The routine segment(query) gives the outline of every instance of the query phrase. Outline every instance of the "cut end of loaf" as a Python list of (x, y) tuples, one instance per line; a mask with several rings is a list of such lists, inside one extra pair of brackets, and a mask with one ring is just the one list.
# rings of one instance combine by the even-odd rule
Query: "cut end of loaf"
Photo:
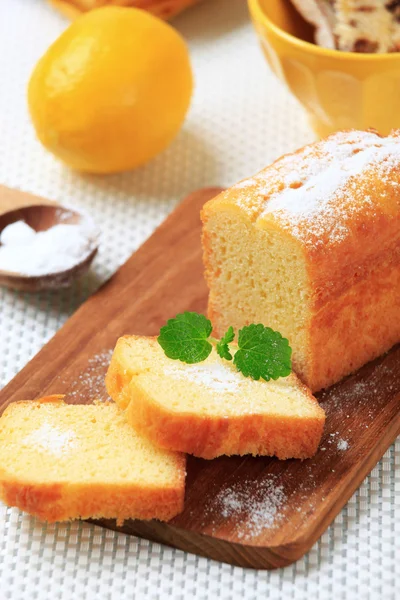
[(0, 420), (0, 497), (8, 506), (15, 506), (43, 520), (52, 522), (84, 518), (101, 518), (116, 519), (119, 524), (129, 518), (169, 520), (183, 510), (185, 478), (185, 459), (183, 455), (156, 448), (148, 439), (134, 432), (127, 422), (122, 411), (113, 403), (86, 405), (67, 405), (59, 399), (42, 401), (16, 402), (7, 408)]
[(222, 360), (215, 351), (202, 363), (190, 365), (168, 359), (155, 339), (135, 336), (126, 336), (117, 343), (107, 376), (108, 391), (115, 401), (126, 409), (127, 418), (134, 428), (160, 447), (192, 454), (199, 457), (210, 459), (222, 455), (274, 455), (280, 458), (306, 458), (315, 454), (322, 434), (325, 420), (324, 412), (307, 389), (294, 374), (276, 381), (255, 381), (242, 375), (232, 363)]
[(266, 230), (255, 226), (246, 214), (225, 206), (210, 215), (202, 214), (205, 221), (203, 232), (203, 241), (207, 282), (210, 288), (208, 315), (214, 325), (214, 331), (221, 337), (231, 324), (237, 332), (244, 325), (255, 323), (263, 323), (278, 331), (288, 339), (293, 351), (293, 362), (295, 371), (302, 374), (305, 381), (310, 380), (308, 353), (309, 342), (307, 332), (309, 306), (311, 301), (311, 293), (308, 275), (305, 264), (304, 253), (300, 243), (285, 233), (282, 234), (274, 229)]

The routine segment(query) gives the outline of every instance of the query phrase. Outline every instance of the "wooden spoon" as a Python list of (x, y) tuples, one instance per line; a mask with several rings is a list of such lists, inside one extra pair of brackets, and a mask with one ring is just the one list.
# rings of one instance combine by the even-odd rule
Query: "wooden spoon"
[[(57, 224), (77, 224), (84, 221), (84, 217), (80, 213), (49, 200), (24, 192), (0, 185), (0, 235), (4, 228), (17, 221), (23, 220), (37, 232), (46, 230)], [(28, 275), (0, 270), (0, 284), (7, 287), (28, 292), (34, 292), (47, 289), (56, 289), (69, 286), (75, 279), (87, 271), (97, 251), (97, 245), (91, 252), (87, 254), (72, 267), (64, 271), (39, 275)]]

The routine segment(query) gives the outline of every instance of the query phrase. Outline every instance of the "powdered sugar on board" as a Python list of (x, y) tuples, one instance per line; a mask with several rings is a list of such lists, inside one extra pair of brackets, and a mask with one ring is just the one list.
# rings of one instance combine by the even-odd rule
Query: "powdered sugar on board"
[(88, 361), (87, 367), (83, 370), (79, 376), (72, 384), (67, 394), (67, 398), (79, 403), (80, 399), (85, 400), (94, 400), (109, 401), (110, 399), (105, 386), (105, 376), (113, 353), (113, 349), (106, 349), (92, 356)]
[[(400, 168), (400, 137), (390, 137), (382, 138), (371, 132), (348, 131), (338, 133), (316, 144), (306, 147), (296, 154), (284, 156), (271, 166), (254, 177), (243, 181), (232, 188), (240, 191), (238, 204), (251, 215), (257, 207), (258, 219), (263, 220), (274, 216), (287, 230), (307, 244), (315, 244), (323, 237), (326, 243), (337, 243), (345, 239), (349, 232), (348, 223), (357, 212), (366, 211), (373, 215), (382, 196), (382, 183), (388, 186), (388, 191), (400, 185), (399, 177), (393, 177), (393, 170)], [(374, 169), (374, 180), (380, 187), (379, 193), (374, 193), (373, 182), (368, 188), (372, 192), (360, 194), (360, 177), (370, 169)], [(247, 186), (251, 192), (246, 193)], [(253, 198), (255, 193), (259, 199)]]
[[(228, 519), (232, 517), (241, 517), (246, 524), (246, 530), (251, 531), (251, 537), (257, 536), (263, 533), (264, 530), (277, 526), (283, 517), (284, 513), (280, 510), (286, 501), (286, 496), (284, 490), (275, 477), (271, 476), (269, 479), (265, 479), (259, 482), (256, 488), (252, 484), (246, 482), (234, 483), (230, 486), (221, 490), (218, 494), (215, 500), (215, 504), (218, 508), (222, 517)], [(239, 530), (237, 534), (239, 539), (245, 539), (248, 534), (239, 525)]]

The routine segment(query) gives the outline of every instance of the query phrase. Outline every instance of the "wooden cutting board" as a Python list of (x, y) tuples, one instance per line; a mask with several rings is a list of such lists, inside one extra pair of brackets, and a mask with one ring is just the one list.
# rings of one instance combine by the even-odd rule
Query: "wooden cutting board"
[[(320, 449), (314, 459), (281, 461), (272, 458), (224, 457), (210, 462), (189, 457), (185, 510), (169, 523), (130, 521), (117, 528), (114, 521), (96, 521), (99, 525), (147, 538), (215, 559), (246, 567), (273, 568), (288, 565), (302, 556), (320, 536), (396, 437), (400, 431), (400, 346), (321, 395), (320, 400), (327, 413), (327, 423)], [(53, 393), (65, 393), (69, 401), (75, 403), (89, 402), (95, 397), (106, 397), (103, 381), (113, 346), (120, 335), (129, 333), (155, 335), (167, 319), (184, 310), (206, 312), (207, 292), (202, 272), (199, 211), (203, 203), (219, 190), (215, 188), (195, 192), (185, 200), (154, 234), (100, 290), (85, 303), (42, 350), (0, 393), (0, 409), (15, 400), (36, 398)]]

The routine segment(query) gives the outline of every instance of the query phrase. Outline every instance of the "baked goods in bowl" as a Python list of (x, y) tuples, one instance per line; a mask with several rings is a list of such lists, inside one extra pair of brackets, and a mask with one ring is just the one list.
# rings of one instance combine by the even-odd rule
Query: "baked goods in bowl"
[(113, 403), (85, 405), (69, 405), (53, 396), (36, 401), (18, 402), (9, 405), (0, 420), (0, 497), (7, 505), (16, 507), (49, 522), (85, 518), (103, 518), (116, 519), (119, 524), (129, 518), (169, 520), (183, 510), (185, 481), (185, 455), (170, 452), (157, 448), (146, 439), (135, 433), (125, 420), (123, 412)]
[(141, 434), (146, 436), (157, 446), (189, 453), (202, 458), (211, 459), (221, 455), (274, 455), (281, 459), (294, 458), (307, 458), (315, 454), (322, 435), (325, 419), (325, 414), (307, 388), (293, 373), (276, 381), (257, 381), (245, 377), (230, 363), (221, 359), (214, 349), (205, 361), (197, 364), (188, 364), (167, 358), (154, 337), (125, 336), (118, 340), (106, 378), (106, 383), (109, 394), (121, 408), (125, 409), (128, 422)]
[(400, 50), (400, 2), (396, 0), (291, 0), (303, 17), (315, 26), (315, 39), (318, 44), (328, 48), (336, 48), (340, 50), (367, 53), (377, 53), (396, 52)]
[(243, 181), (205, 204), (202, 212), (204, 259), (209, 290), (209, 315), (218, 336), (231, 324), (236, 329), (253, 322), (261, 322), (279, 331), (291, 342), (294, 370), (313, 391), (329, 386), (387, 350), (400, 340), (400, 131), (383, 138), (371, 131), (348, 131), (338, 133), (281, 158), (254, 177)]
[[(290, 0), (248, 0), (250, 12), (262, 50), (271, 69), (290, 90), (303, 106), (307, 113), (312, 127), (319, 137), (348, 128), (363, 130), (374, 127), (383, 134), (388, 135), (393, 128), (400, 128), (400, 112), (398, 108), (398, 97), (393, 88), (400, 79), (400, 52), (342, 52), (316, 44), (312, 28), (299, 14)], [(329, 22), (324, 31), (329, 37)], [(313, 6), (313, 0), (307, 0), (307, 6)], [(362, 2), (366, 7), (371, 2)]]

